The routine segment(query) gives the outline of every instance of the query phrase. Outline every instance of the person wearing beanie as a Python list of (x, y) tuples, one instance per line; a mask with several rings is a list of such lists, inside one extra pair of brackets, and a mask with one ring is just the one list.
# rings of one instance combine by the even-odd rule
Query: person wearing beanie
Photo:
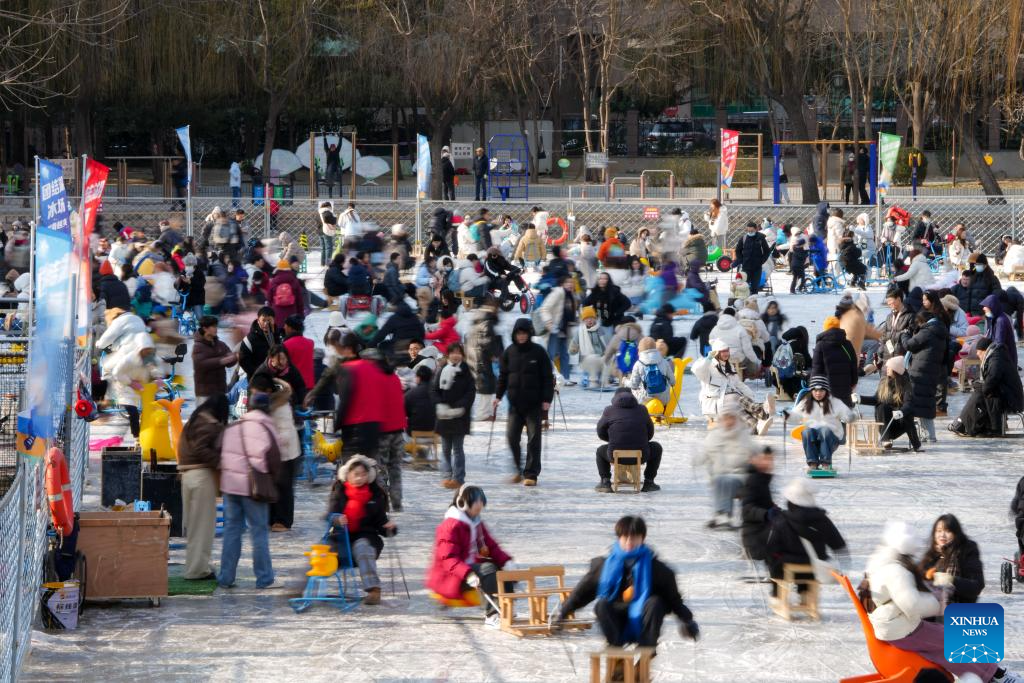
[(656, 340), (664, 340), (668, 347), (670, 357), (682, 357), (685, 353), (688, 340), (685, 336), (676, 336), (674, 332), (673, 323), (676, 308), (667, 302), (657, 312), (650, 328), (650, 336)]
[(98, 297), (104, 301), (107, 309), (116, 308), (127, 310), (131, 309), (131, 296), (125, 283), (115, 275), (113, 266), (109, 260), (104, 260), (99, 269), (100, 277), (97, 285)]
[(840, 326), (840, 320), (835, 316), (828, 316), (824, 322), (824, 331), (816, 337), (812, 355), (811, 374), (827, 377), (831, 395), (848, 406), (852, 406), (851, 396), (859, 378), (859, 355), (847, 338), (846, 333)]
[[(819, 561), (829, 560), (829, 550), (837, 554), (842, 565), (849, 558), (846, 542), (824, 509), (816, 506), (814, 481), (803, 478), (795, 478), (788, 483), (782, 492), (787, 505), (774, 517), (767, 545), (767, 562), (770, 576), (777, 581), (782, 580), (784, 564), (812, 564), (801, 539), (806, 540), (813, 548)], [(772, 597), (776, 598), (778, 582), (772, 581)], [(803, 593), (810, 587), (806, 584), (798, 584), (798, 592)], [(797, 578), (813, 578), (813, 576), (797, 574)]]
[(675, 382), (674, 369), (672, 365), (656, 348), (656, 341), (650, 337), (644, 337), (638, 343), (638, 357), (626, 383), (634, 392), (637, 399), (641, 404), (645, 405), (654, 398), (661, 402), (663, 406), (667, 406), (670, 400), (671, 388)]
[(915, 653), (962, 681), (973, 675), (980, 681), (988, 683), (1023, 683), (1024, 678), (1002, 668), (995, 663), (979, 663), (973, 662), (955, 663), (947, 661), (943, 624), (928, 619), (942, 615), (943, 607), (933, 590), (925, 580), (913, 555), (920, 549), (917, 533), (903, 522), (887, 522), (880, 544), (869, 558), (866, 568), (871, 597), (876, 607), (868, 614), (876, 638), (902, 650)]
[(576, 351), (579, 356), (579, 365), (582, 376), (579, 384), (585, 389), (590, 388), (592, 381), (596, 390), (601, 390), (609, 386), (609, 378), (612, 366), (604, 361), (603, 357), (606, 349), (606, 341), (599, 324), (599, 320), (596, 309), (592, 306), (583, 306), (581, 313), (581, 324), (577, 327)]
[(921, 452), (921, 443), (913, 416), (906, 405), (911, 395), (911, 382), (906, 373), (904, 356), (894, 356), (884, 363), (883, 376), (879, 381), (875, 395), (853, 396), (854, 402), (874, 407), (874, 420), (883, 426), (879, 439), (883, 449), (888, 450), (892, 448), (894, 440), (906, 433), (914, 452)]
[(984, 337), (976, 343), (975, 352), (981, 363), (980, 377), (957, 419), (949, 425), (949, 429), (959, 436), (1001, 436), (1006, 414), (1024, 411), (1024, 389), (1015, 365), (1003, 344)]
[(275, 314), (275, 324), (279, 329), (283, 329), (285, 320), (292, 315), (296, 315), (301, 318), (305, 318), (305, 307), (304, 303), (306, 299), (304, 286), (286, 260), (282, 260), (277, 263), (275, 271), (270, 281), (267, 299)]
[(832, 472), (832, 457), (845, 433), (843, 423), (849, 423), (854, 417), (854, 413), (847, 405), (830, 394), (829, 381), (824, 375), (812, 375), (808, 384), (809, 389), (802, 400), (793, 407), (791, 411), (784, 410), (783, 415), (787, 419), (792, 415), (798, 419), (804, 428), (801, 435), (808, 471), (821, 470)]
[(387, 513), (387, 496), (377, 481), (377, 464), (368, 457), (358, 454), (351, 457), (337, 472), (337, 479), (332, 487), (328, 505), (329, 539), (337, 552), (344, 553), (346, 549), (338, 547), (343, 539), (340, 528), (347, 528), (352, 557), (359, 570), (362, 588), (366, 593), (363, 599), (364, 605), (378, 605), (381, 599), (381, 584), (377, 571), (376, 563), (384, 547), (383, 537), (396, 535), (397, 528), (394, 522), (389, 520)]

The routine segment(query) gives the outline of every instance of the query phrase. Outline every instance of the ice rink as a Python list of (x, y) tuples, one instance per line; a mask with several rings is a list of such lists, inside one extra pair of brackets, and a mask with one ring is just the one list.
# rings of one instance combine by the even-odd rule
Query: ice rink
[[(399, 576), (393, 593), (388, 550), (381, 557), (384, 604), (344, 613), (319, 605), (297, 616), (286, 601), (301, 592), (308, 564), (302, 553), (322, 535), (328, 487), (297, 483), (297, 524), (291, 532), (270, 535), (274, 569), (290, 588), (270, 593), (255, 589), (246, 537), (237, 587), (206, 597), (170, 597), (158, 608), (131, 602), (87, 608), (78, 631), (54, 635), (36, 632), (23, 680), (184, 681), (586, 681), (589, 675), (589, 654), (604, 646), (598, 630), (529, 640), (484, 628), (479, 610), (441, 611), (422, 587), (435, 529), (451, 499), (451, 492), (440, 487), (438, 472), (404, 471), (404, 512), (394, 515), (400, 534), (390, 542), (400, 555), (412, 595), (407, 601)], [(612, 525), (623, 514), (642, 514), (648, 522), (650, 546), (678, 572), (678, 584), (702, 631), (698, 644), (679, 637), (676, 618), (669, 616), (653, 669), (655, 681), (762, 682), (830, 681), (873, 672), (856, 615), (847, 595), (835, 584), (822, 589), (822, 621), (787, 623), (765, 610), (769, 587), (741, 580), (754, 572), (742, 555), (738, 531), (706, 530), (711, 513), (707, 473), (692, 464), (705, 436), (705, 420), (697, 415), (697, 380), (687, 373), (683, 383), (683, 411), (692, 418), (687, 424), (657, 429), (655, 438), (666, 448), (655, 494), (596, 494), (595, 423), (612, 395), (566, 387), (561, 393), (565, 424), (557, 403), (544, 448), (543, 471), (535, 489), (505, 483), (512, 461), (504, 444), (504, 408), (499, 415), (488, 460), (489, 424), (476, 423), (466, 443), (468, 481), (485, 487), (489, 501), (484, 517), (491, 531), (519, 565), (564, 564), (570, 586), (583, 574), (591, 558), (604, 553), (613, 539)], [(938, 444), (926, 444), (924, 452), (847, 458), (846, 445), (834, 456), (839, 478), (815, 482), (818, 504), (828, 510), (852, 552), (850, 574), (855, 585), (887, 519), (914, 523), (923, 543), (936, 515), (953, 512), (982, 550), (987, 585), (980, 599), (1004, 605), (1006, 620), (1006, 667), (1024, 670), (1024, 611), (1017, 606), (1022, 597), (999, 592), (998, 565), (1017, 548), (1008, 504), (1023, 470), (1021, 440), (960, 440), (945, 430), (946, 418), (938, 418)], [(814, 338), (839, 295), (778, 295), (790, 325), (804, 324)], [(800, 445), (790, 439), (784, 450), (781, 417), (764, 440), (777, 449), (776, 500), (789, 477), (804, 476)], [(98, 508), (98, 453), (93, 453), (85, 509)], [(327, 314), (310, 316), (306, 334), (320, 342)], [(878, 322), (886, 316), (880, 286), (869, 291)], [(93, 438), (125, 431), (121, 422), (94, 429)], [(949, 413), (954, 416), (966, 398), (952, 393)], [(676, 321), (677, 334), (690, 331), (692, 319)], [(857, 387), (861, 394), (874, 392), (874, 377)], [(172, 562), (183, 562), (184, 551), (171, 551)], [(776, 276), (776, 288), (783, 292), (786, 275)], [(759, 380), (751, 385), (760, 397), (766, 389)], [(214, 564), (219, 563), (220, 539), (214, 546)]]

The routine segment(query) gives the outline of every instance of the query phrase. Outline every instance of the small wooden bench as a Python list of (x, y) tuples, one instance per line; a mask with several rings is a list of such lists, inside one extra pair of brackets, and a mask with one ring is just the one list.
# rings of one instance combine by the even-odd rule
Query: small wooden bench
[[(414, 451), (412, 462), (413, 467), (426, 467), (437, 468), (439, 464), (438, 448), (439, 438), (435, 432), (431, 431), (414, 431), (410, 432), (410, 441), (413, 445)], [(424, 448), (426, 452), (426, 457), (420, 454), (420, 448)]]
[[(633, 486), (634, 492), (639, 493), (642, 487), (642, 450), (614, 450), (612, 454), (612, 488), (614, 492), (618, 492), (620, 485), (627, 484)], [(631, 464), (627, 463), (628, 460), (633, 460)]]
[[(616, 664), (621, 664), (623, 668), (623, 683), (651, 683), (651, 660), (655, 649), (651, 647), (640, 647), (622, 648), (609, 646), (602, 651), (591, 653), (591, 683), (608, 683), (614, 680)], [(602, 676), (602, 661), (604, 665), (604, 671)]]
[(883, 451), (881, 444), (881, 431), (883, 427), (881, 423), (869, 420), (852, 420), (848, 425), (847, 438), (851, 452), (877, 454)]
[[(820, 619), (818, 603), (820, 588), (820, 584), (814, 576), (814, 567), (809, 564), (787, 564), (783, 565), (783, 579), (772, 579), (777, 585), (777, 599), (773, 604), (773, 612), (790, 622), (795, 613), (804, 613), (811, 619), (816, 621)], [(791, 603), (790, 597), (792, 586), (808, 585), (808, 591), (798, 594), (800, 598), (797, 604)], [(797, 578), (798, 574), (809, 575), (809, 578)]]
[[(560, 602), (565, 600), (573, 589), (564, 585), (564, 567), (560, 565), (549, 565), (516, 570), (499, 571), (496, 575), (498, 586), (497, 598), (500, 615), (501, 630), (519, 637), (552, 634), (552, 621), (548, 609), (549, 599), (553, 597)], [(570, 615), (560, 626), (565, 629), (589, 629), (593, 622), (588, 620), (580, 620)], [(527, 617), (524, 619), (516, 616), (515, 605), (518, 600), (527, 601)], [(506, 582), (525, 583), (525, 590), (506, 592)]]

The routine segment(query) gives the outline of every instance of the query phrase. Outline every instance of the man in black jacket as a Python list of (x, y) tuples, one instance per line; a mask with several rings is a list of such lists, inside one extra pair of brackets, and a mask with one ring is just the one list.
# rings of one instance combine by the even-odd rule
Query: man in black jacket
[(456, 171), (451, 159), (450, 152), (448, 146), (443, 146), (441, 154), (441, 163), (440, 161), (443, 190), (443, 200), (447, 201), (451, 200), (455, 200), (455, 183)]
[[(654, 426), (646, 408), (638, 403), (634, 395), (628, 388), (622, 387), (615, 392), (610, 405), (605, 408), (597, 426), (597, 436), (608, 443), (598, 447), (596, 455), (597, 466), (601, 481), (595, 490), (604, 493), (612, 492), (611, 469), (612, 455), (617, 450), (638, 450), (642, 452), (641, 462), (646, 464), (642, 492), (653, 492), (661, 489), (655, 482), (663, 451), (662, 447), (659, 443), (651, 441), (654, 434)], [(619, 461), (625, 464), (633, 464), (634, 459), (628, 458)]]
[(1024, 411), (1024, 391), (1020, 377), (1004, 344), (983, 337), (977, 344), (976, 351), (981, 363), (979, 387), (971, 393), (957, 420), (949, 425), (950, 430), (961, 436), (1000, 436), (1004, 414)]
[(624, 516), (616, 522), (615, 531), (618, 540), (607, 557), (592, 558), (590, 569), (565, 601), (555, 624), (556, 629), (569, 616), (596, 599), (595, 616), (609, 645), (617, 648), (632, 642), (641, 647), (656, 647), (666, 613), (672, 612), (681, 620), (680, 635), (696, 641), (701, 631), (679, 593), (674, 571), (660, 560), (645, 544), (647, 529), (642, 517)]
[(687, 344), (687, 337), (675, 337), (672, 321), (676, 309), (670, 304), (665, 303), (658, 311), (651, 325), (649, 336), (656, 340), (664, 340), (668, 347), (669, 355), (673, 357), (681, 357), (685, 352)]
[(239, 364), (242, 370), (250, 380), (255, 372), (266, 360), (270, 348), (282, 342), (282, 335), (275, 327), (275, 316), (273, 308), (265, 306), (258, 310), (257, 318), (251, 325), (249, 333), (243, 340), (239, 347)]
[(748, 467), (748, 474), (741, 492), (741, 511), (742, 519), (741, 538), (744, 549), (752, 560), (763, 561), (767, 556), (767, 545), (771, 524), (781, 511), (774, 502), (771, 491), (774, 461), (772, 449), (766, 446), (762, 452), (753, 456)]
[(763, 234), (759, 232), (756, 223), (751, 221), (746, 224), (745, 233), (737, 243), (735, 251), (735, 267), (741, 269), (747, 277), (747, 282), (751, 295), (756, 294), (760, 289), (763, 265), (772, 251)]
[(481, 147), (475, 150), (475, 156), (473, 162), (473, 167), (475, 179), (475, 201), (487, 201), (487, 175), (489, 168), (489, 161), (484, 153), (484, 149)]
[[(891, 287), (886, 294), (886, 303), (890, 309), (890, 314), (877, 329), (881, 334), (879, 350), (883, 361), (893, 356), (905, 354), (904, 339), (912, 335), (914, 327), (914, 314), (904, 303), (905, 296), (902, 290), (897, 287)], [(875, 371), (872, 366), (871, 371)]]
[(409, 344), (413, 339), (423, 339), (425, 335), (425, 329), (422, 321), (404, 300), (399, 300), (395, 307), (395, 311), (374, 336), (369, 345), (386, 350), (388, 359), (391, 364), (397, 366), (406, 358)]
[[(534, 331), (530, 318), (520, 318), (515, 322), (512, 333), (512, 344), (504, 350), (500, 363), (500, 371), (493, 405), (495, 409), (507, 393), (509, 401), (506, 438), (513, 456), (516, 472), (510, 483), (522, 483), (526, 486), (535, 486), (541, 469), (541, 420), (550, 407), (554, 392), (554, 377), (551, 363), (545, 348), (531, 341)], [(527, 459), (523, 467), (520, 440), (524, 426), (527, 430)]]

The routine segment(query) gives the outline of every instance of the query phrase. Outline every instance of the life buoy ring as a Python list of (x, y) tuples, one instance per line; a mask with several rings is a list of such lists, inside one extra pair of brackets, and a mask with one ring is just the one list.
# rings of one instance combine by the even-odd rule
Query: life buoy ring
[(546, 238), (546, 244), (549, 246), (555, 246), (564, 244), (568, 238), (568, 228), (565, 220), (560, 217), (554, 216), (548, 218), (546, 226), (558, 225), (561, 229), (561, 233), (558, 237), (552, 238), (549, 234)]
[(53, 525), (62, 535), (71, 535), (74, 525), (74, 517), (72, 492), (66, 460), (60, 449), (53, 447), (48, 452), (46, 458), (45, 487)]

